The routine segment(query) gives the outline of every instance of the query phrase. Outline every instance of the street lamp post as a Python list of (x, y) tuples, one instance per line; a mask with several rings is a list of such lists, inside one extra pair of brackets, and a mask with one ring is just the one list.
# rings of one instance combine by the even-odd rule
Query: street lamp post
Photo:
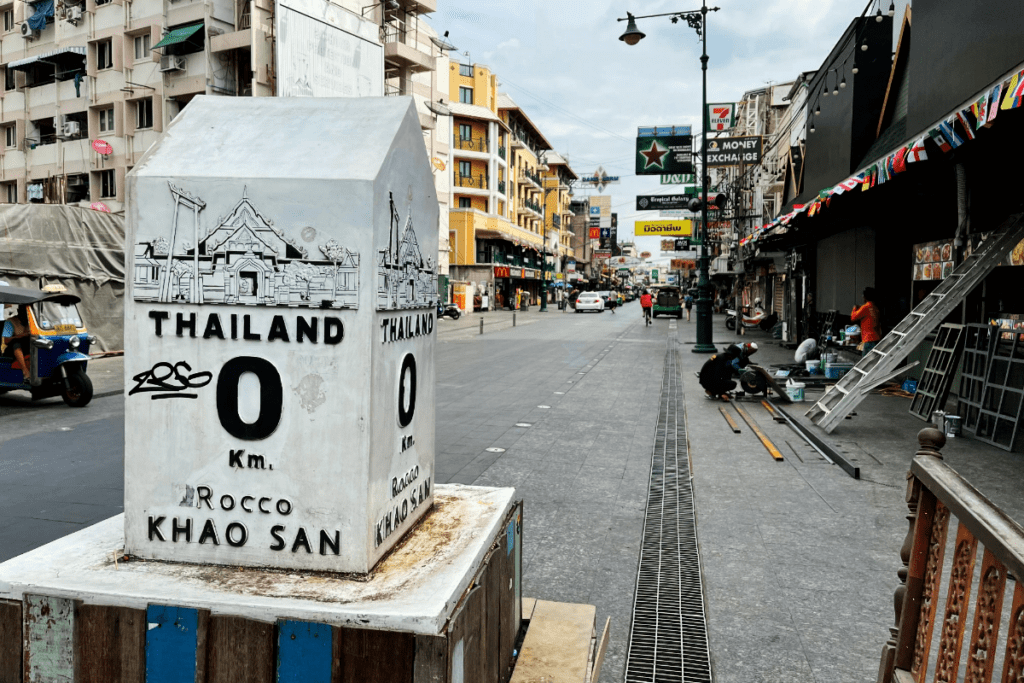
[(701, 213), (701, 253), (698, 260), (699, 264), (698, 295), (696, 303), (696, 344), (691, 350), (696, 353), (712, 353), (716, 351), (712, 338), (712, 306), (709, 267), (710, 258), (708, 247), (708, 209), (709, 179), (706, 162), (707, 154), (707, 67), (708, 63), (706, 21), (708, 11), (719, 11), (718, 7), (709, 8), (705, 0), (700, 10), (656, 14), (637, 17), (629, 13), (625, 19), (620, 18), (619, 21), (628, 21), (627, 29), (620, 39), (629, 45), (635, 45), (646, 36), (637, 28), (635, 19), (670, 16), (673, 23), (683, 20), (697, 32), (702, 41), (702, 106), (701, 110), (702, 124), (701, 177), (702, 196)]

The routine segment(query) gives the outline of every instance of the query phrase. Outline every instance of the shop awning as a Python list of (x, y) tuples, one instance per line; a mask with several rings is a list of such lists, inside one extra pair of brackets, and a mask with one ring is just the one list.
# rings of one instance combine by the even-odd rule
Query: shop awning
[(7, 64), (7, 69), (16, 69), (25, 70), (34, 64), (42, 62), (44, 63), (51, 62), (66, 66), (68, 62), (73, 60), (77, 62), (84, 61), (86, 54), (86, 47), (71, 46), (53, 50), (31, 57), (13, 61)]
[(196, 33), (203, 28), (204, 23), (200, 23), (175, 29), (166, 34), (157, 44), (152, 47), (153, 50), (184, 42), (190, 38)]

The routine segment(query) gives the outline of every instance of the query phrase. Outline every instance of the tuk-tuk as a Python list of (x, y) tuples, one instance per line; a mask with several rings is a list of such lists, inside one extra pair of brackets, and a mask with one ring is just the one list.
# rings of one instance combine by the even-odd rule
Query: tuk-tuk
[(88, 351), (97, 339), (88, 334), (77, 307), (81, 298), (64, 292), (62, 287), (39, 291), (4, 285), (0, 289), (0, 302), (5, 307), (23, 305), (27, 308), (28, 326), (30, 335), (29, 378), (27, 383), (14, 357), (0, 356), (0, 393), (16, 390), (30, 391), (32, 401), (60, 395), (66, 404), (73, 407), (83, 407), (91, 401), (93, 394), (92, 382), (87, 375)]
[(674, 316), (681, 319), (683, 314), (682, 311), (682, 298), (680, 288), (675, 286), (660, 286), (654, 298), (652, 314), (656, 318), (659, 314)]

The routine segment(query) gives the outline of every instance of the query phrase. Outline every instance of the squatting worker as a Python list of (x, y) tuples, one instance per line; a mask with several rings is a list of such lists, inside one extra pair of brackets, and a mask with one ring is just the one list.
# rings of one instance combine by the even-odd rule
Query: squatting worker
[(4, 325), (2, 334), (3, 348), (2, 356), (15, 359), (20, 365), (24, 381), (27, 382), (29, 378), (29, 367), (28, 358), (30, 354), (30, 331), (28, 322), (27, 309), (26, 305), (19, 305), (16, 311)]
[(750, 364), (750, 356), (757, 352), (758, 348), (756, 343), (751, 342), (740, 345), (735, 344), (728, 346), (728, 352), (734, 356), (731, 362), (734, 371), (738, 372)]
[(861, 337), (863, 344), (862, 351), (864, 356), (872, 350), (881, 339), (880, 330), (880, 310), (876, 302), (877, 297), (876, 290), (872, 287), (866, 287), (863, 292), (864, 302), (862, 306), (853, 308), (850, 319), (855, 323), (859, 323), (861, 330)]
[(732, 361), (737, 358), (734, 344), (724, 352), (710, 357), (701, 368), (699, 375), (699, 382), (709, 397), (717, 398), (735, 389), (737, 385), (731, 378), (733, 370)]

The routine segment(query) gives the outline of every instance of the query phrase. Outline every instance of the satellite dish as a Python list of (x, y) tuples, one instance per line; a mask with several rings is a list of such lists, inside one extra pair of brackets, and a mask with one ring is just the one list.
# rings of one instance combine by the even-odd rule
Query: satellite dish
[(448, 40), (449, 31), (445, 31), (443, 37), (431, 37), (430, 39), (433, 44), (443, 51), (455, 51), (456, 47)]
[(445, 162), (441, 159), (437, 157), (433, 157), (431, 161), (434, 168), (439, 171), (444, 171), (446, 167)]
[(429, 101), (425, 104), (427, 108), (436, 115), (443, 116), (450, 116), (451, 113), (447, 106), (440, 99), (437, 102)]

